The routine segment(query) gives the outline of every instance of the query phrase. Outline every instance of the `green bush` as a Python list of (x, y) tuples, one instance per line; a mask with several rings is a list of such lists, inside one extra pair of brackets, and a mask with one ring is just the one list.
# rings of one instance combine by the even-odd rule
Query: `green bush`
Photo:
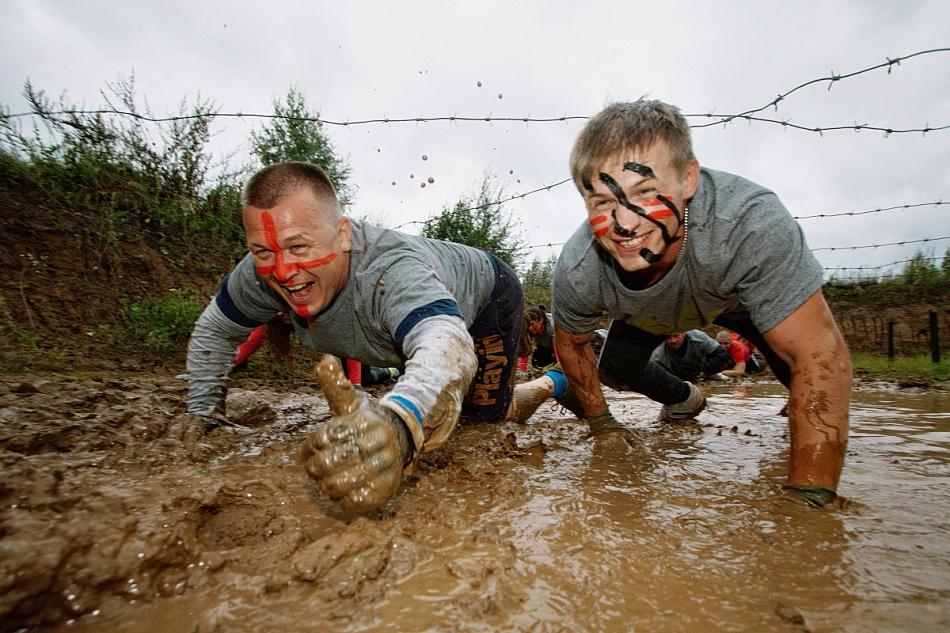
[(126, 304), (121, 308), (118, 319), (114, 326), (113, 337), (115, 342), (123, 351), (140, 353), (145, 352), (156, 355), (166, 355), (170, 353), (183, 354), (195, 323), (206, 305), (206, 301), (200, 299), (194, 291), (186, 290), (170, 292), (155, 298), (140, 299)]

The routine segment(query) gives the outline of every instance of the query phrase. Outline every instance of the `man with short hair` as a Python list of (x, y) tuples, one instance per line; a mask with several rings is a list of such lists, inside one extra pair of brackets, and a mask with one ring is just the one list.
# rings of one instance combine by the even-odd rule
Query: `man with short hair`
[[(848, 351), (821, 292), (822, 269), (806, 245), (801, 229), (772, 192), (737, 176), (700, 167), (693, 154), (689, 126), (678, 108), (656, 100), (611, 104), (587, 123), (575, 142), (570, 161), (572, 177), (585, 202), (588, 217), (564, 245), (554, 272), (552, 304), (560, 362), (593, 433), (630, 433), (609, 411), (601, 386), (640, 392), (663, 404), (661, 418), (672, 421), (693, 419), (706, 405), (701, 390), (649, 362), (652, 351), (670, 334), (716, 323), (737, 332), (758, 346), (781, 382), (790, 388), (789, 417), (791, 444), (787, 489), (800, 502), (821, 506), (834, 499), (847, 445), (851, 369)], [(588, 342), (604, 311), (613, 318), (598, 364)]]
[(729, 378), (738, 378), (746, 373), (746, 367), (751, 358), (751, 353), (748, 347), (729, 332), (722, 330), (717, 333), (716, 338), (718, 343), (731, 357), (735, 364), (731, 369), (723, 370), (722, 374)]
[(732, 364), (729, 354), (721, 345), (700, 330), (695, 329), (687, 332), (679, 332), (671, 334), (651, 353), (651, 362), (657, 363), (666, 371), (684, 380), (691, 381), (704, 376), (720, 380), (724, 379), (719, 374)]
[[(311, 433), (302, 450), (303, 462), (324, 493), (351, 512), (360, 513), (380, 507), (397, 491), (403, 467), (411, 466), (416, 455), (441, 447), (455, 427), (461, 412), (481, 421), (524, 420), (549, 396), (559, 394), (567, 384), (562, 374), (553, 371), (530, 383), (513, 386), (524, 307), (522, 286), (510, 268), (491, 254), (468, 246), (413, 236), (355, 221), (344, 216), (331, 182), (318, 166), (297, 161), (267, 166), (251, 177), (242, 191), (243, 221), (250, 252), (224, 280), (218, 293), (197, 321), (188, 350), (188, 411), (201, 416), (211, 425), (222, 423), (229, 371), (237, 348), (256, 327), (285, 311), (300, 342), (310, 348), (327, 354), (317, 370), (334, 418)], [(392, 390), (376, 401), (356, 392), (331, 354), (379, 367), (398, 367), (404, 370)]]

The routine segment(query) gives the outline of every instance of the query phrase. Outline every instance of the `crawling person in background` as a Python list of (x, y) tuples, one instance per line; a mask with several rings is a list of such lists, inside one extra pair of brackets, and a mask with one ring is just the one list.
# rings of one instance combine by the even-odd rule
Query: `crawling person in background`
[[(238, 347), (254, 329), (284, 310), (301, 344), (326, 354), (317, 369), (333, 417), (310, 434), (301, 450), (302, 461), (323, 492), (352, 514), (379, 508), (397, 491), (404, 468), (411, 466), (420, 453), (435, 450), (447, 440), (462, 413), (478, 421), (526, 420), (548, 396), (560, 394), (567, 383), (558, 371), (514, 387), (513, 381), (523, 317), (523, 292), (517, 277), (505, 263), (483, 251), (458, 244), (412, 236), (345, 218), (331, 182), (318, 166), (299, 161), (267, 166), (249, 179), (242, 192), (243, 221), (250, 252), (230, 273), (194, 328), (188, 351), (188, 411), (201, 417), (209, 427), (226, 422), (225, 402), (229, 373)], [(355, 391), (335, 357), (355, 359), (372, 366), (404, 368), (392, 389), (377, 401)]]
[(747, 364), (751, 358), (750, 348), (727, 331), (723, 330), (717, 333), (716, 338), (719, 346), (727, 352), (735, 364), (731, 369), (723, 370), (722, 374), (729, 378), (737, 378), (743, 376), (746, 372)]
[(733, 364), (727, 351), (717, 342), (700, 330), (695, 329), (684, 333), (682, 332), (672, 334), (652, 352), (650, 361), (658, 364), (666, 371), (684, 380), (693, 381), (703, 376), (721, 380), (726, 379), (718, 373)]
[[(746, 337), (762, 351), (778, 379), (789, 389), (790, 448), (786, 492), (799, 502), (821, 507), (835, 498), (848, 438), (851, 365), (847, 348), (821, 292), (822, 269), (806, 244), (801, 229), (773, 192), (740, 177), (701, 167), (693, 154), (689, 126), (678, 108), (658, 101), (642, 99), (631, 103), (614, 103), (589, 120), (577, 138), (570, 159), (571, 175), (585, 203), (587, 217), (564, 245), (553, 274), (552, 304), (559, 360), (593, 433), (630, 436), (631, 432), (611, 414), (600, 383), (619, 390), (639, 392), (662, 404), (661, 420), (673, 421), (693, 419), (706, 405), (701, 389), (650, 362), (651, 352), (671, 334), (717, 323)], [(605, 311), (613, 319), (598, 363), (588, 342)]]
[(536, 368), (541, 369), (557, 362), (557, 358), (554, 341), (554, 324), (552, 315), (546, 311), (543, 305), (535, 305), (524, 311), (528, 319), (528, 331), (534, 346), (531, 362)]
[(351, 359), (343, 359), (347, 378), (354, 386), (361, 387), (369, 387), (378, 385), (397, 380), (400, 374), (398, 369), (394, 367), (372, 367)]

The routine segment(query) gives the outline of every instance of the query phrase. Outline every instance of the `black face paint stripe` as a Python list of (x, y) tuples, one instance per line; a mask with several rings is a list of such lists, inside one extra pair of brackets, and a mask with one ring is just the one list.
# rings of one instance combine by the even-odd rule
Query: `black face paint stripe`
[[(608, 188), (622, 206), (655, 224), (661, 231), (665, 243), (670, 244), (678, 239), (670, 235), (668, 229), (663, 223), (648, 216), (644, 210), (628, 201), (623, 190), (617, 182), (608, 174), (600, 172), (599, 177), (600, 181)], [(632, 236), (631, 232), (621, 227), (617, 221), (615, 211), (613, 212), (614, 222), (614, 231), (623, 237)], [(674, 206), (671, 210), (679, 216)], [(667, 202), (663, 202), (668, 206)]]
[(586, 179), (582, 179), (581, 183), (584, 189), (590, 192), (593, 192), (594, 190), (592, 183), (588, 180)]
[(652, 264), (659, 262), (662, 258), (662, 256), (653, 252), (646, 248), (643, 248), (639, 253), (642, 258), (649, 263)]
[(668, 209), (672, 211), (682, 225), (683, 218), (678, 209), (672, 201), (667, 198), (663, 196), (658, 194), (656, 198), (665, 205)]
[(627, 162), (623, 164), (623, 169), (628, 171), (632, 171), (639, 174), (644, 177), (653, 177), (654, 173), (652, 169), (648, 166), (640, 164), (636, 162)]

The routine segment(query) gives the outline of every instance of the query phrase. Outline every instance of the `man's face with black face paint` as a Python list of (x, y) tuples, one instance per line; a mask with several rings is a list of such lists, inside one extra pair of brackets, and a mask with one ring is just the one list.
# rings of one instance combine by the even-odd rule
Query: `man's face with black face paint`
[(590, 181), (583, 183), (589, 223), (597, 240), (614, 258), (622, 269), (628, 272), (655, 269), (660, 275), (674, 264), (682, 243), (683, 229), (682, 222), (685, 205), (695, 192), (698, 183), (699, 165), (694, 161), (684, 176), (673, 167), (666, 144), (659, 141), (645, 149), (641, 148), (616, 154), (608, 158)]

